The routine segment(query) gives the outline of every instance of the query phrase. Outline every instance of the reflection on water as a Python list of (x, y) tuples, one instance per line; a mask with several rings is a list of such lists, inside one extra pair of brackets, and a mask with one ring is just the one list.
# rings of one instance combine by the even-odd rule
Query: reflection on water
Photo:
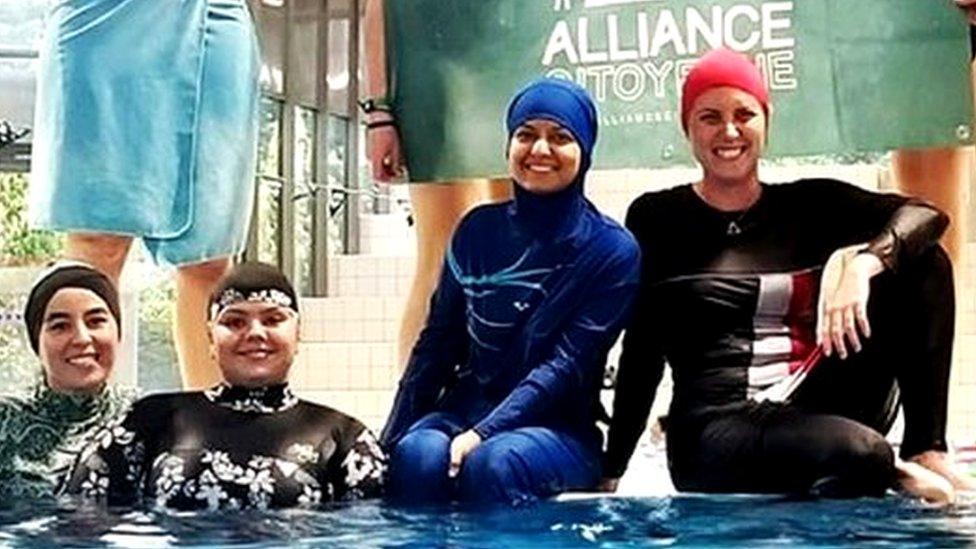
[(457, 507), (393, 508), (370, 502), (339, 506), (327, 511), (176, 513), (140, 511), (109, 511), (65, 501), (61, 503), (0, 508), (0, 544), (14, 547), (103, 545), (124, 547), (203, 546), (227, 546), (244, 547), (298, 545), (302, 546), (375, 547), (406, 546), (508, 547), (627, 546), (734, 546), (787, 545), (795, 547), (844, 547), (863, 544), (890, 547), (966, 547), (976, 544), (976, 504), (971, 502), (940, 510), (893, 496), (883, 500), (805, 501), (773, 497), (726, 496), (720, 497), (685, 496), (664, 498), (605, 498), (542, 503), (524, 508), (466, 509)]

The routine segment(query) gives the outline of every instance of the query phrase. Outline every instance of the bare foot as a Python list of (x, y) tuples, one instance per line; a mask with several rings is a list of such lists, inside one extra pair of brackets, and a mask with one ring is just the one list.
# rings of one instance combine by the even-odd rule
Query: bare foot
[(595, 490), (600, 492), (615, 493), (619, 485), (619, 478), (604, 477), (597, 486)]
[(929, 450), (911, 457), (907, 461), (915, 463), (927, 469), (936, 473), (949, 481), (956, 491), (976, 492), (976, 479), (962, 471), (949, 457), (945, 452), (933, 450)]
[(897, 472), (897, 481), (901, 489), (912, 496), (920, 498), (930, 503), (941, 505), (949, 504), (955, 502), (955, 492), (950, 482), (940, 475), (912, 461), (905, 461), (897, 460), (895, 465)]

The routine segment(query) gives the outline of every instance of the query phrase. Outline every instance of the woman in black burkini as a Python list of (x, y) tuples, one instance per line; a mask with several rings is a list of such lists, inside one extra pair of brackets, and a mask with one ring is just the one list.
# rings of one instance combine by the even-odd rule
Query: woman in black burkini
[[(933, 501), (952, 501), (955, 489), (969, 489), (973, 481), (956, 472), (946, 458), (945, 424), (954, 317), (951, 263), (936, 242), (949, 222), (944, 214), (923, 202), (896, 195), (872, 193), (839, 181), (819, 179), (770, 186), (758, 180), (757, 169), (768, 127), (769, 97), (759, 72), (743, 55), (718, 49), (704, 56), (689, 74), (683, 89), (682, 122), (704, 174), (700, 182), (641, 196), (630, 207), (626, 223), (642, 247), (642, 286), (634, 317), (625, 335), (605, 464), (603, 488), (613, 490), (644, 427), (666, 359), (673, 369), (674, 388), (667, 433), (669, 468), (676, 487), (683, 491), (722, 492), (812, 493), (829, 496), (880, 495), (893, 484)], [(883, 434), (890, 428), (900, 398), (907, 421), (898, 461)]]
[(161, 507), (188, 510), (254, 508), (313, 507), (326, 502), (379, 496), (386, 461), (373, 435), (358, 421), (334, 409), (299, 399), (288, 386), (287, 379), (298, 345), (298, 299), (291, 284), (276, 267), (258, 263), (246, 263), (236, 266), (219, 284), (212, 296), (209, 312), (211, 345), (224, 381), (207, 391), (152, 395), (136, 403), (124, 420), (103, 431), (92, 448), (83, 454), (69, 481), (68, 491), (115, 505), (145, 502)]

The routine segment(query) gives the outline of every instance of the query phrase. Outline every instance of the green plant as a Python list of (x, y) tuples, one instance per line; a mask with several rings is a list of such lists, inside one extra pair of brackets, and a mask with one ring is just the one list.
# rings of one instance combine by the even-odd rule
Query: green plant
[(144, 390), (151, 392), (163, 390), (179, 390), (181, 386), (177, 367), (177, 356), (173, 345), (171, 329), (175, 297), (175, 282), (170, 271), (163, 272), (157, 269), (140, 291), (139, 302), (138, 385)]
[(30, 230), (26, 217), (27, 202), (26, 197), (28, 181), (26, 175), (13, 173), (0, 173), (0, 265), (20, 265), (41, 264), (58, 256), (63, 246), (63, 237), (50, 231)]

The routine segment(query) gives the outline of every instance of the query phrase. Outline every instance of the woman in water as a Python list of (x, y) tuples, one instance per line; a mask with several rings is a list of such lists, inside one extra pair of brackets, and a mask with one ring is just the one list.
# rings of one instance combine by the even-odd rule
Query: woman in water
[(39, 356), (42, 369), (38, 382), (25, 394), (0, 397), (0, 495), (5, 502), (24, 497), (31, 500), (56, 493), (66, 479), (70, 466), (97, 430), (124, 414), (136, 393), (119, 388), (108, 382), (114, 366), (120, 339), (120, 312), (118, 295), (111, 281), (103, 274), (86, 265), (71, 263), (58, 265), (43, 273), (30, 292), (25, 311), (25, 321), (31, 347)]
[[(896, 483), (913, 493), (935, 501), (947, 501), (970, 481), (951, 468), (946, 457), (945, 426), (954, 319), (952, 265), (937, 243), (948, 218), (929, 204), (901, 196), (868, 192), (840, 181), (816, 179), (771, 186), (759, 180), (758, 167), (769, 129), (769, 95), (759, 71), (741, 55), (720, 48), (704, 56), (689, 73), (683, 89), (680, 119), (704, 174), (699, 182), (641, 196), (630, 207), (626, 222), (642, 249), (643, 275), (636, 311), (624, 338), (602, 487), (613, 490), (644, 427), (666, 359), (673, 369), (674, 389), (667, 425), (669, 468), (676, 487), (683, 491), (724, 492), (814, 493), (837, 496), (879, 495)], [(885, 437), (897, 411), (899, 392), (906, 423), (898, 461)]]
[(507, 115), (509, 172), (515, 184), (515, 200), (476, 208), (464, 217), (453, 237), (428, 318), (402, 378), (382, 440), (391, 453), (390, 494), (397, 499), (424, 502), (455, 499), (468, 502), (517, 502), (551, 496), (566, 490), (593, 488), (599, 482), (601, 435), (596, 426), (599, 393), (607, 353), (621, 330), (638, 284), (638, 249), (631, 236), (618, 224), (599, 213), (583, 194), (584, 181), (590, 165), (597, 132), (597, 112), (584, 89), (566, 81), (544, 78), (527, 86), (513, 97)]
[(385, 460), (373, 436), (359, 421), (331, 408), (296, 398), (286, 381), (298, 346), (299, 323), (297, 297), (291, 284), (277, 268), (259, 263), (244, 263), (234, 268), (220, 283), (212, 296), (209, 312), (211, 345), (224, 380), (207, 391), (153, 395), (137, 402), (124, 421), (104, 431), (73, 472), (68, 491), (115, 504), (130, 504), (145, 500), (162, 507), (187, 509), (312, 507), (324, 502), (377, 496), (382, 486)]

